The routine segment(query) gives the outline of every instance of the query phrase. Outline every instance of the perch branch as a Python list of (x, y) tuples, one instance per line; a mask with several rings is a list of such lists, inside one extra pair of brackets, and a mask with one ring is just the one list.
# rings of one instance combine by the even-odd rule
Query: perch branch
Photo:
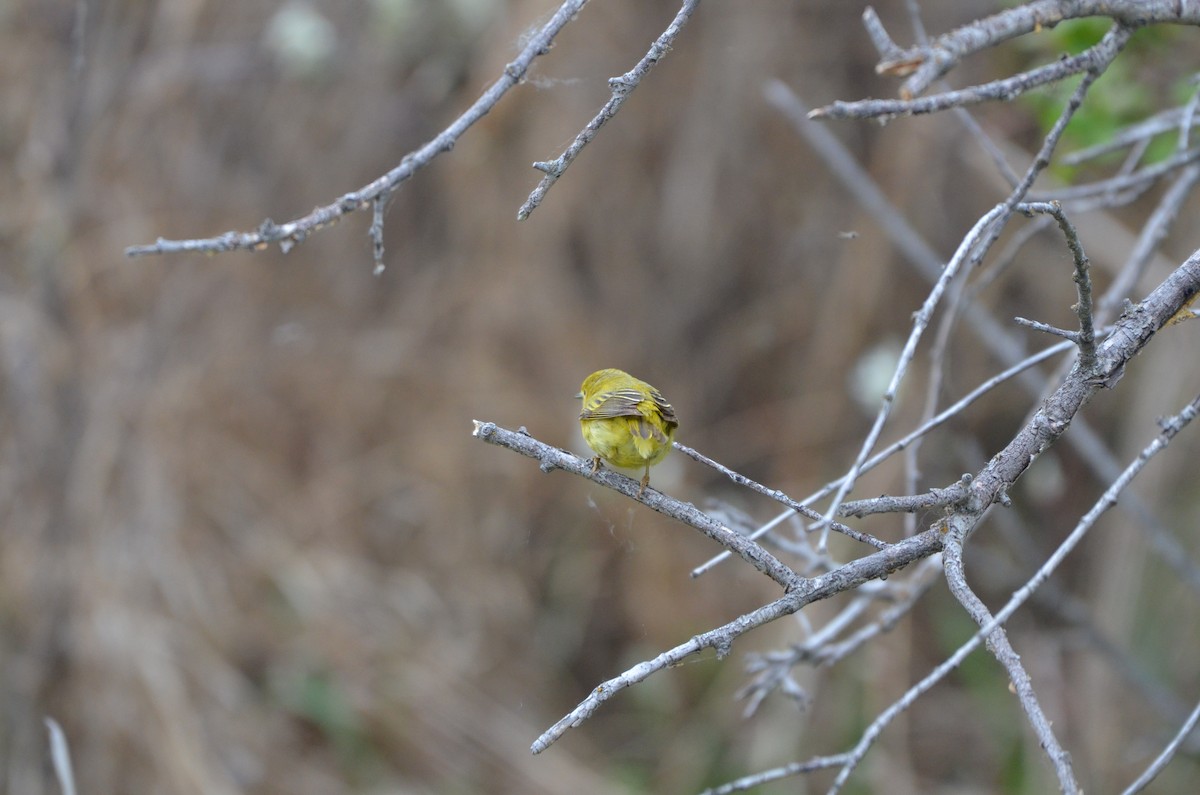
[(559, 469), (587, 478), (636, 500), (657, 511), (696, 529), (734, 553), (787, 590), (794, 589), (804, 582), (802, 578), (759, 545), (744, 536), (729, 529), (692, 505), (667, 496), (650, 487), (641, 492), (639, 482), (602, 467), (593, 473), (591, 460), (580, 458), (560, 449), (541, 442), (524, 432), (516, 432), (502, 428), (493, 423), (474, 421), (473, 435), (482, 440), (514, 451), (539, 461), (542, 470), (548, 472)]

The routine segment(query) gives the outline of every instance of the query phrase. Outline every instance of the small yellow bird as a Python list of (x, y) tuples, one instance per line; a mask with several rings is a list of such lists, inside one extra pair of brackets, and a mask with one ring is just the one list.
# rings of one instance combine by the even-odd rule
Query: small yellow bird
[(643, 494), (649, 482), (649, 467), (662, 461), (669, 452), (678, 422), (673, 408), (656, 388), (618, 369), (604, 369), (593, 373), (584, 380), (578, 397), (583, 401), (580, 419), (582, 434), (588, 445), (597, 455), (593, 460), (593, 474), (597, 471), (602, 460), (613, 466), (624, 468), (645, 468), (638, 497)]

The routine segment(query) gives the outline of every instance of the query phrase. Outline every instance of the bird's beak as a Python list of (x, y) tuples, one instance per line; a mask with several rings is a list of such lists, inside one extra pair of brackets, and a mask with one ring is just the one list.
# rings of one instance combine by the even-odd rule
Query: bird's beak
[(582, 399), (583, 395), (582, 391), (579, 391), (574, 397), (577, 399)]

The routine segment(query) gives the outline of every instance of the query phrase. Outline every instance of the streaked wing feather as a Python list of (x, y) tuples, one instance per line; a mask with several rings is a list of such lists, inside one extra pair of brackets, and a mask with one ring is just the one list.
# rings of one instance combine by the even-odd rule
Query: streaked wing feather
[(660, 392), (656, 389), (651, 388), (650, 392), (653, 400), (662, 415), (664, 422), (678, 426), (678, 422), (672, 406), (668, 403)]
[(597, 395), (592, 401), (593, 405), (586, 406), (581, 414), (579, 419), (600, 419), (624, 416), (644, 416), (642, 412), (637, 405), (643, 401), (643, 395), (635, 389), (619, 389)]

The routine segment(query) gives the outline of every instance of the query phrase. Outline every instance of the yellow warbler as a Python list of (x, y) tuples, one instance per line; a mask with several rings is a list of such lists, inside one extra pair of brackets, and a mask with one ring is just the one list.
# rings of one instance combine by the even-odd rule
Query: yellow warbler
[(643, 494), (649, 482), (649, 467), (662, 461), (668, 454), (678, 422), (673, 408), (656, 388), (618, 369), (604, 369), (593, 373), (584, 380), (578, 397), (583, 401), (580, 417), (582, 435), (589, 446), (597, 455), (593, 460), (592, 472), (596, 472), (602, 460), (616, 467), (629, 468), (646, 468), (638, 495)]

